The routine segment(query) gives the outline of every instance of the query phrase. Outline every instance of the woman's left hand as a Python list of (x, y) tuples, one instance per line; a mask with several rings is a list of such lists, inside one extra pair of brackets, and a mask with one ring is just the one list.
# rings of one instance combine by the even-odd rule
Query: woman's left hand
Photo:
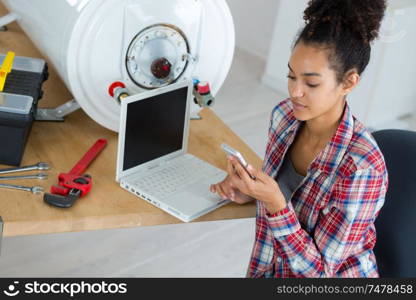
[(250, 165), (248, 167), (248, 171), (252, 175), (254, 175), (256, 179), (254, 180), (250, 177), (236, 158), (230, 156), (228, 157), (235, 171), (235, 174), (230, 174), (232, 183), (242, 192), (264, 203), (268, 212), (271, 214), (275, 213), (286, 207), (286, 202), (284, 196), (275, 180), (267, 174), (255, 169)]

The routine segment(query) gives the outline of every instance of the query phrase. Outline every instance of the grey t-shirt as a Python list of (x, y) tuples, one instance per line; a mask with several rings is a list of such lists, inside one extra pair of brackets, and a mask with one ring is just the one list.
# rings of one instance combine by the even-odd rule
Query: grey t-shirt
[(286, 153), (283, 163), (277, 175), (276, 176), (276, 180), (281, 190), (285, 197), (286, 201), (290, 201), (292, 194), (296, 189), (300, 183), (301, 183), (305, 176), (297, 173), (290, 158), (288, 153)]
[[(300, 183), (301, 183), (305, 176), (297, 173), (290, 158), (288, 154), (286, 154), (281, 167), (275, 179), (287, 202), (290, 201), (292, 194), (296, 189)], [(275, 261), (271, 268), (265, 272), (265, 277), (273, 277), (275, 272)]]

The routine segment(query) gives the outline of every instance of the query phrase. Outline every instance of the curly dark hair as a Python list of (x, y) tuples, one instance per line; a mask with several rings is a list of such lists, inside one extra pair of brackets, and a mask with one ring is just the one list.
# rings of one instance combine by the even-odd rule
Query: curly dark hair
[(310, 0), (304, 14), (305, 26), (298, 36), (294, 44), (293, 48), (300, 42), (309, 45), (329, 50), (329, 60), (330, 66), (336, 73), (337, 82), (341, 83), (346, 73), (350, 70), (355, 68), (360, 76), (368, 64), (370, 59), (371, 48), (370, 44), (378, 35), (382, 19), (383, 19), (386, 7), (386, 0)]

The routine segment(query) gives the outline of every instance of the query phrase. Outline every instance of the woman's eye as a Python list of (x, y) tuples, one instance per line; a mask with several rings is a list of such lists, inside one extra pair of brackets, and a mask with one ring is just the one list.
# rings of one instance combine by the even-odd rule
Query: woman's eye
[[(307, 82), (307, 86), (311, 88), (315, 88), (319, 86), (319, 84), (308, 84)], [(288, 75), (287, 74), (287, 78), (292, 79), (290, 80), (295, 80), (295, 77)]]

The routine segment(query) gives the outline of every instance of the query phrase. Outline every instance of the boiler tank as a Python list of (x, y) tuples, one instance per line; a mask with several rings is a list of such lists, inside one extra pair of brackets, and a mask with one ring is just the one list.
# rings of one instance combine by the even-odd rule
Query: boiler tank
[[(233, 20), (225, 0), (2, 0), (11, 13), (17, 16), (17, 22), (42, 53), (50, 60), (80, 106), (90, 117), (103, 126), (114, 131), (118, 130), (120, 106), (108, 93), (109, 88), (115, 81), (122, 81), (130, 93), (137, 93), (171, 84), (175, 82), (196, 78), (210, 83), (211, 92), (215, 95), (223, 83), (229, 70), (234, 52), (235, 37)], [(201, 108), (192, 102), (192, 111), (197, 111)]]

